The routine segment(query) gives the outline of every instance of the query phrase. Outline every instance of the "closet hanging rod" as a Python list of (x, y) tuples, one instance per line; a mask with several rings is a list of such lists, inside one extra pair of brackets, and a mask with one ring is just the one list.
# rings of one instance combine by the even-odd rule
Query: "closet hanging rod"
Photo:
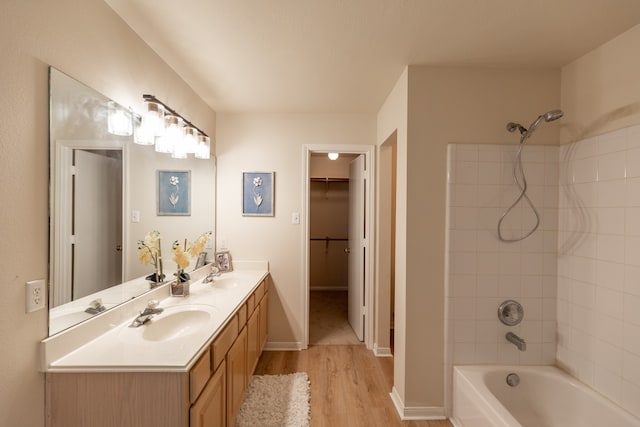
[(347, 241), (350, 239), (346, 238), (333, 238), (325, 237), (323, 238), (310, 238), (311, 241)]
[(310, 181), (313, 182), (349, 182), (349, 178), (319, 178), (315, 177), (317, 178), (310, 178)]

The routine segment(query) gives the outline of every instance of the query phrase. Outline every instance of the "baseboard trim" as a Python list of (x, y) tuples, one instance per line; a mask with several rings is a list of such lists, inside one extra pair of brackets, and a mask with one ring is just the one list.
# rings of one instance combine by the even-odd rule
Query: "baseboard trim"
[(317, 287), (312, 287), (311, 286), (310, 291), (348, 291), (348, 287), (327, 287), (319, 286)]
[(393, 355), (390, 348), (378, 347), (374, 345), (374, 347), (373, 351), (375, 356), (378, 357), (393, 357)]
[(446, 419), (444, 407), (406, 407), (395, 387), (394, 386), (390, 395), (390, 396), (402, 421), (409, 420), (442, 420)]
[(267, 342), (264, 347), (264, 351), (300, 351), (305, 349), (301, 342)]

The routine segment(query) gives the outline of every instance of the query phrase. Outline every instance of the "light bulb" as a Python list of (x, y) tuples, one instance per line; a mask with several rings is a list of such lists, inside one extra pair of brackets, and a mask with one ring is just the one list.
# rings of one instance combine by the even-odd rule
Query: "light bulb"
[(331, 152), (333, 153), (328, 153), (328, 158), (331, 160), (337, 160), (339, 157), (339, 153)]

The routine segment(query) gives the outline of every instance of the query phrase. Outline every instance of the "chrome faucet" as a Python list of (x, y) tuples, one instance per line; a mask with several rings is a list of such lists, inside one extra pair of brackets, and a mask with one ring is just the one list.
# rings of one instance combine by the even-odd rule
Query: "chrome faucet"
[(215, 277), (219, 277), (221, 274), (218, 268), (214, 266), (211, 267), (211, 272), (203, 279), (203, 283), (207, 283), (212, 282)]
[(526, 344), (525, 340), (519, 337), (519, 336), (512, 332), (508, 332), (505, 337), (508, 341), (515, 345), (521, 351), (526, 351)]
[(155, 315), (163, 312), (163, 308), (157, 308), (159, 301), (157, 300), (149, 300), (147, 306), (132, 322), (128, 327), (140, 327), (148, 321)]
[(102, 303), (102, 299), (99, 298), (94, 300), (89, 303), (89, 307), (84, 310), (86, 313), (94, 315), (102, 312), (106, 310), (106, 308)]

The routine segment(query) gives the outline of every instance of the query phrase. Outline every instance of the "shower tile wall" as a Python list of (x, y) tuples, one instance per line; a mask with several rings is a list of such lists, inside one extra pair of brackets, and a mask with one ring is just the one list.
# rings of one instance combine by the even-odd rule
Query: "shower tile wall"
[[(541, 215), (541, 224), (536, 232), (521, 242), (505, 243), (499, 241), (496, 229), (498, 220), (507, 207), (517, 198), (519, 192), (513, 181), (512, 172), (517, 146), (464, 144), (449, 145), (448, 189), (448, 284), (446, 288), (447, 306), (447, 364), (553, 364), (555, 360), (558, 198), (558, 147), (527, 146), (523, 156), (529, 196)], [(522, 201), (503, 221), (503, 235), (514, 237), (527, 232), (535, 223), (535, 217), (529, 206)], [(515, 299), (523, 305), (525, 313), (523, 323), (514, 327), (502, 326), (497, 317), (497, 307), (506, 299)], [(527, 352), (521, 352), (504, 338), (507, 331), (513, 331), (527, 341)]]
[(640, 415), (640, 125), (560, 147), (560, 185), (558, 287), (558, 341), (557, 356), (558, 364), (583, 381), (636, 415)]

